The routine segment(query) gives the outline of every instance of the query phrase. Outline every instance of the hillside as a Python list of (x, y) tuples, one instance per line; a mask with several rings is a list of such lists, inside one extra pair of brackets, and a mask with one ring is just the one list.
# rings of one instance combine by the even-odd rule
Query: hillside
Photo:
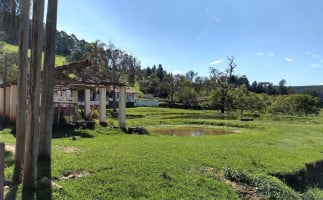
[[(18, 46), (9, 44), (8, 43), (4, 43), (4, 52), (18, 52)], [(56, 66), (60, 66), (66, 63), (67, 61), (65, 57), (63, 56), (56, 55), (56, 59), (55, 60)], [(28, 52), (28, 55), (30, 55), (30, 49)]]
[(296, 93), (308, 93), (317, 95), (320, 99), (323, 99), (323, 85), (315, 85), (311, 86), (293, 86), (292, 88), (295, 92)]

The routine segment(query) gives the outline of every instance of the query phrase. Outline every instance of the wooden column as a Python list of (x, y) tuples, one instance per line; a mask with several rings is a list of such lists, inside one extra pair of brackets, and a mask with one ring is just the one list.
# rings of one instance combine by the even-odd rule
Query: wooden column
[(10, 86), (6, 86), (5, 95), (5, 117), (8, 119), (10, 116), (10, 100), (11, 92), (11, 88)]
[(0, 200), (3, 200), (4, 198), (4, 170), (5, 162), (4, 164), (5, 160), (5, 145), (4, 143), (0, 143)]
[(0, 116), (3, 116), (4, 114), (4, 89), (2, 86), (0, 89)]
[(72, 93), (74, 106), (75, 110), (74, 112), (73, 121), (75, 122), (77, 121), (78, 109), (78, 90), (73, 90)]
[(85, 89), (85, 106), (84, 104), (85, 108), (85, 113), (87, 117), (89, 115), (91, 111), (90, 102), (90, 89)]
[(62, 107), (66, 107), (67, 99), (67, 91), (65, 90), (63, 91), (62, 92)]
[(16, 120), (17, 105), (18, 91), (17, 85), (11, 85), (10, 102), (10, 120), (11, 122), (15, 122)]
[(118, 115), (119, 122), (119, 128), (124, 129), (126, 128), (126, 88), (125, 86), (121, 86), (119, 89), (119, 110), (118, 108), (119, 116)]
[(100, 112), (99, 121), (102, 122), (106, 122), (106, 88), (100, 88), (100, 107), (99, 114)]

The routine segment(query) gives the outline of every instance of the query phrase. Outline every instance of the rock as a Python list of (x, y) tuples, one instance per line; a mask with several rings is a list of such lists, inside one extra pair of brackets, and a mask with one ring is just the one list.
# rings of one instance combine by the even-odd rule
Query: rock
[(43, 177), (40, 181), (40, 183), (46, 186), (50, 187), (51, 185), (51, 180), (49, 178), (45, 177)]
[(43, 177), (40, 181), (40, 183), (46, 186), (51, 187), (51, 186), (55, 187), (59, 190), (63, 189), (63, 187), (53, 182), (48, 178), (47, 177)]

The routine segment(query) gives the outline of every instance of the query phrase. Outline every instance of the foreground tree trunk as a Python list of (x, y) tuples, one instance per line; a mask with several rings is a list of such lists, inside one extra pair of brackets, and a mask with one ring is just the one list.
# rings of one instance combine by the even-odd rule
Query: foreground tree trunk
[(19, 57), (18, 84), (18, 101), (17, 108), (16, 133), (16, 148), (15, 159), (14, 182), (18, 184), (21, 182), (21, 174), (24, 161), (25, 145), (26, 116), (27, 106), (26, 102), (27, 92), (27, 75), (28, 57), (27, 53), (28, 53), (29, 29), (29, 22), (30, 0), (25, 0), (21, 2), (21, 8), (19, 32)]
[(39, 135), (39, 127), (40, 95), (40, 84), (42, 51), (43, 20), (44, 10), (44, 0), (33, 0), (33, 13), (32, 36), (31, 63), (30, 70), (30, 85), (29, 92), (30, 90), (28, 109), (27, 119), (26, 138), (25, 153), (24, 168), (24, 176), (23, 185), (24, 189), (34, 190), (36, 187), (35, 181), (37, 176), (37, 161), (38, 157)]
[(40, 136), (39, 157), (50, 160), (51, 156), (51, 145), (52, 133), (53, 111), (54, 107), (53, 106), (53, 100), (54, 86), (55, 76), (54, 78), (55, 70), (55, 53), (56, 35), (57, 13), (57, 4), (58, 4), (57, 0), (48, 0), (47, 14), (46, 25), (46, 42), (44, 64), (43, 83), (41, 99), (40, 128)]

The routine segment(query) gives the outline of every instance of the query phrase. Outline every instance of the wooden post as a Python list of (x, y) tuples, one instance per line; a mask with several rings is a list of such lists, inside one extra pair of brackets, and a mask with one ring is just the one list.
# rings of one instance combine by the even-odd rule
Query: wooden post
[(105, 122), (106, 120), (106, 88), (100, 88), (100, 109), (99, 113), (100, 113), (99, 121), (101, 122)]
[(119, 91), (119, 108), (118, 110), (119, 114), (118, 119), (119, 117), (119, 128), (124, 129), (126, 128), (126, 87), (124, 86), (120, 86)]
[(15, 122), (16, 120), (17, 104), (18, 93), (17, 92), (17, 85), (11, 85), (10, 100), (10, 120), (11, 122)]
[(4, 102), (3, 104), (4, 96), (4, 89), (2, 86), (0, 89), (0, 103), (1, 101), (0, 106), (0, 115), (3, 116), (4, 114)]
[(7, 56), (4, 57), (4, 62), (3, 77), (3, 100), (2, 104), (3, 108), (3, 122), (5, 122), (6, 116), (6, 90), (7, 74)]
[(0, 200), (3, 200), (4, 198), (4, 167), (5, 163), (4, 165), (5, 159), (5, 145), (4, 143), (0, 143)]
[(90, 102), (90, 89), (85, 89), (85, 106), (84, 104), (85, 108), (85, 113), (87, 118), (88, 116), (89, 115), (91, 111)]

